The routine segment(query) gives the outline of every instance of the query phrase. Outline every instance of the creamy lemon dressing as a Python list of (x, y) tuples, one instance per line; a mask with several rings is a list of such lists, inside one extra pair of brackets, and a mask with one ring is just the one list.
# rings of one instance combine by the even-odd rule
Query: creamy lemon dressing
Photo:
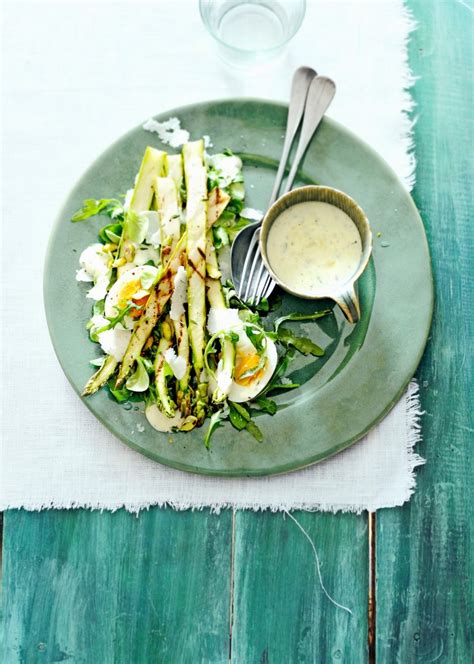
[(275, 274), (290, 288), (297, 292), (310, 295), (319, 292), (326, 287), (336, 284), (341, 284), (351, 278), (359, 265), (362, 251), (361, 239), (356, 225), (347, 214), (334, 205), (317, 201), (308, 201), (291, 206), (280, 214), (274, 222), (268, 234), (267, 245), (268, 260)]

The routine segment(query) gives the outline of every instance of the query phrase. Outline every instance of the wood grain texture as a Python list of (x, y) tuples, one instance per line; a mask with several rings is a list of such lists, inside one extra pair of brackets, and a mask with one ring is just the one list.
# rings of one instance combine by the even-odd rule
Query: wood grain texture
[(400, 509), (380, 511), (377, 518), (377, 663), (442, 662), (448, 664), (468, 664), (474, 656), (472, 621), (474, 610), (473, 596), (472, 517), (473, 496), (472, 449), (474, 426), (472, 419), (473, 387), (473, 345), (472, 286), (474, 282), (473, 229), (472, 225), (474, 128), (473, 115), (473, 14), (466, 3), (411, 0), (409, 4), (419, 25), (410, 45), (410, 59), (414, 74), (420, 77), (414, 88), (418, 120), (415, 129), (417, 181), (414, 197), (426, 225), (431, 250), (436, 286), (436, 304), (430, 343), (418, 373), (423, 409), (423, 441), (419, 451), (428, 461), (419, 471), (417, 491), (409, 504)]
[(314, 542), (321, 562), (321, 571), (327, 591), (333, 598), (353, 611), (352, 616), (332, 604), (323, 593), (318, 580), (311, 545), (293, 521), (284, 514), (241, 512), (236, 513), (234, 568), (234, 617), (232, 631), (232, 664), (293, 664), (343, 662), (357, 664), (367, 661), (367, 608), (368, 576), (367, 521), (365, 517), (351, 514), (331, 514), (299, 512), (292, 513)]
[(139, 517), (123, 511), (114, 513), (80, 510), (39, 512), (7, 511), (5, 521), (4, 576), (8, 581), (4, 595), (4, 653), (2, 661), (11, 664), (49, 663), (63, 661), (88, 664), (136, 664), (152, 662), (167, 664), (221, 663), (228, 661), (231, 542), (231, 514), (212, 515), (209, 511), (176, 513), (166, 508), (141, 512)]

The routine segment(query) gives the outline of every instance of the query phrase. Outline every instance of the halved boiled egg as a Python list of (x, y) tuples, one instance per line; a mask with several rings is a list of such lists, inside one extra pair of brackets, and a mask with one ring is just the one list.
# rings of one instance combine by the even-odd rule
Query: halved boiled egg
[(239, 340), (236, 344), (236, 352), (234, 374), (228, 395), (229, 400), (239, 403), (248, 401), (256, 397), (265, 387), (271, 378), (275, 370), (278, 360), (276, 347), (274, 341), (265, 336), (265, 347), (260, 356), (243, 329), (236, 332), (239, 334)]
[(210, 335), (231, 331), (240, 337), (235, 344), (235, 360), (233, 376), (222, 365), (222, 361), (219, 361), (215, 375), (209, 382), (209, 388), (212, 394), (217, 387), (232, 401), (239, 403), (248, 401), (256, 397), (265, 387), (274, 373), (278, 359), (276, 347), (272, 339), (264, 336), (263, 349), (259, 354), (245, 331), (245, 323), (240, 319), (238, 310), (230, 308), (210, 308), (207, 326)]
[(132, 302), (141, 309), (131, 309), (129, 315), (132, 319), (140, 316), (147, 301), (155, 279), (159, 271), (155, 266), (143, 265), (129, 270), (122, 275), (113, 285), (108, 294), (105, 300), (104, 310), (105, 316), (110, 318), (115, 316)]

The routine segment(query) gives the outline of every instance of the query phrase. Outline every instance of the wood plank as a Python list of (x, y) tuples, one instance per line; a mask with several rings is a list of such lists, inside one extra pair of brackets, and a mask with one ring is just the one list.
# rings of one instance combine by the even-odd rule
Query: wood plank
[(322, 591), (317, 578), (313, 553), (310, 543), (292, 520), (283, 513), (269, 513), (237, 512), (235, 519), (234, 589), (234, 615), (232, 631), (232, 663), (237, 664), (260, 664), (348, 662), (355, 664), (367, 662), (368, 541), (367, 532), (367, 517), (350, 514), (332, 514), (300, 512), (292, 513), (314, 542), (321, 562), (321, 573), (328, 592), (337, 601), (353, 610), (352, 616), (331, 604)]
[(4, 576), (5, 660), (9, 664), (68, 661), (80, 663), (125, 664), (149, 662), (194, 664), (200, 662), (221, 664), (228, 661), (231, 542), (231, 514), (227, 512), (217, 516), (206, 510), (199, 512), (178, 512), (157, 508), (142, 512), (138, 517), (122, 510), (115, 513), (80, 510), (35, 512), (9, 511), (5, 514)]
[(417, 181), (414, 197), (423, 217), (429, 237), (436, 285), (436, 305), (430, 343), (418, 373), (421, 387), (424, 441), (418, 449), (428, 462), (418, 473), (418, 489), (409, 504), (400, 509), (381, 511), (377, 517), (377, 661), (386, 664), (394, 662), (440, 662), (462, 664), (472, 661), (474, 649), (471, 619), (474, 614), (472, 575), (473, 566), (472, 513), (472, 446), (474, 427), (472, 419), (473, 387), (473, 346), (472, 285), (474, 281), (472, 203), (474, 199), (472, 186), (474, 145), (473, 98), (473, 13), (468, 2), (432, 2), (410, 0), (409, 4), (419, 25), (410, 45), (410, 60), (415, 74), (420, 77), (414, 89), (418, 120), (415, 130)]

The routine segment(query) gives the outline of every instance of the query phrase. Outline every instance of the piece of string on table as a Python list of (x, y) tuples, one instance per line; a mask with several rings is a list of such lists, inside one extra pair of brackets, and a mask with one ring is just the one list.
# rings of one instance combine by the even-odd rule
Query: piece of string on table
[(320, 562), (318, 554), (315, 545), (313, 541), (309, 535), (303, 527), (291, 513), (286, 510), (282, 511), (293, 521), (303, 534), (309, 542), (313, 551), (317, 573), (319, 580), (320, 586), (326, 596), (331, 603), (337, 607), (347, 612), (351, 615), (353, 615), (352, 610), (334, 600), (329, 594), (324, 585), (320, 568)]

